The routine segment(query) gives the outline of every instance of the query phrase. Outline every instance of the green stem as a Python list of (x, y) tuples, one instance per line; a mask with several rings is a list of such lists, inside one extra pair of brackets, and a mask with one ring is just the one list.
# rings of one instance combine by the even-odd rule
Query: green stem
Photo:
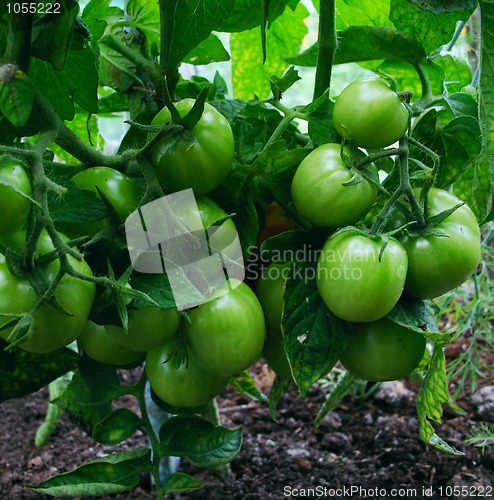
[[(7, 44), (4, 56), (5, 61), (13, 64), (22, 71), (27, 74), (29, 70), (31, 49), (31, 42), (32, 22), (33, 14), (28, 13), (24, 14), (11, 12), (9, 21), (10, 27), (7, 39)], [(20, 5), (12, 2), (11, 7)], [(29, 2), (29, 4), (33, 3), (35, 4), (38, 2)]]
[(148, 435), (152, 450), (152, 473), (156, 486), (158, 498), (162, 499), (164, 495), (160, 477), (160, 463), (161, 457), (159, 447), (159, 439), (156, 434), (150, 419), (145, 399), (145, 389), (147, 378), (145, 368), (136, 387), (137, 390), (135, 394), (134, 394), (138, 401), (141, 413), (141, 417), (147, 433)]
[(424, 64), (424, 60), (419, 60), (414, 66), (417, 72), (421, 82), (422, 90), (422, 95), (419, 102), (428, 102), (433, 98), (433, 94), (431, 84), (427, 73)]
[(336, 13), (335, 0), (321, 0), (320, 5), (319, 25), (318, 46), (318, 52), (315, 81), (313, 98), (314, 100), (323, 95), (330, 87), (332, 68), (335, 54), (337, 47), (336, 24)]
[(456, 43), (461, 33), (467, 22), (468, 21), (460, 21), (457, 26), (456, 29), (455, 33), (452, 39), (446, 47), (445, 50), (449, 52), (449, 50), (450, 52)]
[(278, 101), (274, 100), (269, 103), (284, 114), (284, 116), (271, 136), (267, 142), (263, 149), (264, 150), (273, 143), (280, 138), (292, 121), (296, 118), (307, 120), (306, 114), (296, 109), (290, 109), (286, 107)]

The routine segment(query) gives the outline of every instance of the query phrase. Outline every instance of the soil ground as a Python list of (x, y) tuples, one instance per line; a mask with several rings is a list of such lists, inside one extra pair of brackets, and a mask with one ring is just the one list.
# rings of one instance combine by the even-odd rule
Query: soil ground
[[(407, 378), (404, 383), (392, 386), (393, 391), (366, 399), (357, 399), (348, 395), (325, 419), (317, 430), (313, 430), (314, 419), (324, 399), (324, 391), (316, 384), (305, 399), (298, 397), (295, 387), (279, 402), (276, 423), (271, 418), (266, 404), (254, 402), (228, 388), (218, 399), (222, 424), (232, 428), (244, 426), (243, 448), (231, 464), (231, 475), (225, 482), (208, 469), (197, 469), (183, 460), (179, 470), (192, 474), (205, 485), (199, 491), (170, 497), (176, 499), (279, 499), (292, 497), (359, 498), (391, 498), (395, 496), (409, 498), (494, 498), (494, 448), (482, 450), (463, 443), (474, 423), (481, 420), (469, 394), (456, 401), (465, 414), (460, 414), (445, 406), (442, 424), (436, 426), (438, 435), (465, 455), (454, 456), (425, 445), (419, 436), (415, 405), (417, 385)], [(68, 471), (96, 457), (111, 453), (115, 449), (98, 445), (63, 416), (50, 440), (41, 448), (34, 447), (34, 433), (44, 418), (48, 393), (44, 390), (21, 399), (8, 401), (0, 405), (0, 500), (44, 499), (53, 498), (33, 492), (27, 487), (58, 473)], [(109, 500), (139, 500), (155, 498), (150, 478), (143, 475), (138, 487), (130, 492), (104, 497)], [(259, 363), (254, 367), (257, 382), (267, 390), (272, 374), (266, 365)], [(148, 444), (146, 436), (140, 431), (117, 448), (128, 449)], [(493, 385), (492, 381), (485, 380), (484, 385)], [(125, 378), (137, 375), (130, 373)]]

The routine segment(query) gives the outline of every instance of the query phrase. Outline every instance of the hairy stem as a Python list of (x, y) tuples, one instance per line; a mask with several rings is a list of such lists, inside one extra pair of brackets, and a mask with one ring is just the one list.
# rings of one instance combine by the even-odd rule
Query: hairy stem
[(332, 68), (335, 54), (337, 47), (337, 42), (335, 18), (336, 11), (335, 8), (336, 0), (321, 0), (320, 5), (318, 44), (318, 52), (315, 81), (313, 98), (314, 100), (323, 95), (330, 87)]
[[(32, 22), (33, 14), (29, 13), (15, 13), (11, 11), (9, 21), (10, 27), (7, 39), (7, 44), (4, 56), (5, 61), (14, 64), (19, 69), (25, 73), (29, 71), (31, 48), (31, 42)], [(12, 2), (10, 7), (14, 7), (16, 4)], [(36, 4), (38, 2), (28, 2)]]

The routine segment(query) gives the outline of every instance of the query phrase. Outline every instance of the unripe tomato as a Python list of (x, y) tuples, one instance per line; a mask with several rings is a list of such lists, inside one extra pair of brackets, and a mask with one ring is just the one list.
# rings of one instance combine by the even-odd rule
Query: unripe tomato
[(250, 367), (256, 360), (260, 358), (266, 335), (264, 315), (262, 308), (254, 292), (244, 283), (240, 283), (233, 290), (211, 301), (201, 305), (189, 313), (191, 324), (186, 326), (186, 345), (191, 356), (202, 368), (218, 375), (227, 376), (240, 372)]
[(345, 136), (347, 132), (353, 136), (359, 147), (366, 149), (373, 149), (384, 148), (399, 140), (406, 132), (408, 125), (408, 111), (397, 94), (390, 88), (385, 80), (371, 77), (357, 80), (353, 82), (344, 89), (336, 100), (333, 110), (333, 119), (336, 129), (341, 135)]
[(203, 369), (189, 356), (187, 363), (181, 363), (179, 357), (175, 351), (177, 342), (173, 339), (160, 347), (148, 353), (146, 357), (146, 372), (152, 389), (160, 399), (173, 407), (184, 408), (192, 408), (204, 405), (211, 399), (221, 393), (228, 383), (229, 377), (216, 375)]
[(380, 238), (368, 237), (349, 231), (341, 231), (326, 241), (318, 260), (317, 267), (317, 288), (324, 302), (333, 314), (347, 321), (356, 322), (364, 322), (375, 321), (387, 315), (398, 301), (403, 291), (407, 270), (407, 254), (402, 245), (395, 239), (391, 237), (381, 256), (382, 243)]
[(112, 338), (108, 333), (106, 327), (95, 323), (89, 320), (77, 340), (79, 347), (83, 350), (86, 355), (95, 360), (102, 363), (118, 366), (124, 366), (133, 364), (144, 360), (145, 356), (142, 352), (137, 352), (126, 349)]
[[(98, 194), (96, 187), (98, 187), (110, 201), (119, 217), (123, 220), (138, 207), (143, 195), (142, 189), (130, 178), (117, 170), (106, 167), (93, 167), (81, 171), (70, 179), (81, 189), (92, 191)], [(110, 225), (111, 221), (109, 217), (89, 222), (76, 224), (65, 224), (61, 227), (65, 232), (71, 236), (93, 236), (98, 232)]]
[[(444, 236), (435, 235), (421, 236), (416, 238), (406, 235), (399, 238), (407, 252), (409, 264), (405, 288), (405, 293), (409, 296), (419, 299), (430, 299), (448, 292), (461, 284), (471, 276), (479, 264), (481, 257), (481, 241), (479, 225), (474, 214), (468, 205), (464, 204), (436, 226), (435, 229), (444, 232)], [(428, 216), (432, 217), (461, 203), (460, 199), (445, 190), (433, 188), (428, 192)], [(405, 222), (401, 213), (395, 212), (393, 223), (398, 226)], [(418, 195), (420, 190), (416, 189), (414, 194)]]
[(32, 194), (31, 184), (28, 176), (21, 164), (13, 160), (0, 165), (0, 238), (7, 237), (13, 234), (20, 229), (26, 221), (30, 208), (30, 201), (12, 189), (9, 185), (11, 185), (21, 192), (29, 196)]
[(167, 342), (169, 339), (173, 338), (178, 330), (180, 321), (180, 314), (176, 308), (169, 309), (165, 309), (154, 307), (142, 307), (128, 310), (128, 330), (127, 334), (123, 328), (112, 325), (107, 325), (106, 329), (110, 337), (120, 345), (131, 351), (146, 352), (153, 350)]
[[(377, 190), (376, 186), (364, 178), (358, 183), (345, 186), (343, 184), (351, 180), (354, 174), (343, 161), (340, 155), (340, 144), (324, 144), (313, 151), (301, 162), (292, 180), (291, 193), (296, 208), (300, 215), (313, 224), (317, 226), (329, 228), (336, 228), (356, 223), (367, 211), (375, 201), (377, 196)], [(373, 166), (369, 168), (375, 175), (377, 181), (377, 169)]]
[(376, 382), (400, 379), (410, 374), (418, 365), (423, 357), (426, 345), (426, 340), (424, 336), (413, 330), (402, 326), (384, 317), (378, 321), (358, 324), (345, 350), (339, 358), (345, 368), (354, 375), (365, 380)]
[[(31, 338), (19, 345), (25, 350), (40, 353), (50, 352), (73, 342), (82, 332), (87, 322), (93, 304), (95, 293), (95, 284), (66, 274), (57, 287), (55, 295), (61, 306), (68, 310), (72, 315), (65, 314), (47, 303), (43, 304), (35, 314), (35, 319)], [(10, 271), (4, 259), (0, 259), (0, 313), (14, 315), (29, 313), (40, 298), (27, 279), (13, 275)], [(55, 249), (48, 234), (44, 232), (41, 236), (38, 245), (38, 254), (43, 255)], [(46, 278), (50, 283), (54, 280), (60, 267), (60, 260), (55, 260), (43, 268)], [(20, 231), (7, 241), (2, 241), (7, 246), (19, 250), (25, 240), (25, 231)], [(91, 270), (85, 261), (79, 261), (69, 256), (69, 262), (77, 272), (92, 276)], [(6, 340), (12, 331), (13, 326), (0, 331), (0, 337)], [(3, 315), (0, 319), (0, 326), (12, 319)]]
[[(169, 148), (166, 137), (157, 143), (151, 151), (152, 163), (157, 177), (162, 186), (172, 192), (192, 188), (196, 194), (206, 194), (221, 184), (231, 171), (233, 166), (234, 144), (232, 131), (228, 122), (225, 117), (209, 104), (205, 102), (203, 115), (192, 130), (186, 132), (178, 142)], [(168, 108), (164, 107), (154, 118), (151, 125), (163, 125), (171, 123), (171, 116)], [(195, 100), (187, 98), (174, 105), (182, 118), (192, 109)], [(149, 134), (151, 139), (154, 134)]]

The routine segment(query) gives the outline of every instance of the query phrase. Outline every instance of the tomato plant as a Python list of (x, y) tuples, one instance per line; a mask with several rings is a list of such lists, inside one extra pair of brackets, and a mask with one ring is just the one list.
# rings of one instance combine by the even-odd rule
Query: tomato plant
[(345, 88), (336, 100), (333, 112), (333, 120), (336, 128), (341, 135), (353, 137), (359, 146), (366, 149), (374, 149), (387, 147), (400, 139), (405, 133), (408, 127), (408, 112), (398, 95), (392, 90), (384, 79), (363, 78), (353, 82)]
[(148, 353), (146, 357), (146, 372), (152, 388), (159, 398), (171, 406), (181, 408), (193, 408), (203, 405), (222, 392), (228, 383), (230, 377), (214, 374), (202, 368), (192, 359), (182, 362), (179, 353), (175, 352), (176, 346), (176, 339), (172, 339), (160, 347)]
[(78, 345), (84, 352), (87, 355), (93, 359), (102, 363), (119, 366), (131, 365), (143, 361), (145, 356), (142, 352), (138, 352), (127, 349), (111, 337), (104, 325), (99, 325), (89, 320), (77, 340)]
[(392, 237), (385, 246), (380, 238), (372, 238), (348, 231), (342, 231), (330, 238), (323, 247), (317, 266), (317, 287), (324, 302), (333, 313), (344, 320), (355, 322), (368, 322), (377, 320), (387, 315), (396, 304), (402, 294), (407, 273), (407, 255), (402, 245)]
[(418, 365), (423, 357), (426, 345), (426, 340), (424, 336), (413, 330), (402, 326), (386, 318), (374, 322), (359, 324), (356, 328), (346, 348), (340, 356), (340, 361), (351, 373), (360, 378), (373, 382), (394, 380), (402, 378), (410, 374)]
[(128, 327), (127, 332), (121, 327), (113, 325), (107, 325), (106, 330), (111, 338), (115, 340), (121, 346), (131, 351), (146, 352), (153, 350), (162, 345), (170, 339), (174, 337), (178, 330), (180, 319), (180, 315), (176, 308), (169, 309), (165, 309), (153, 307), (143, 307), (135, 309), (128, 310)]
[[(60, 310), (50, 303), (39, 303), (40, 299), (35, 289), (34, 284), (24, 277), (12, 273), (5, 259), (0, 259), (0, 312), (4, 315), (0, 321), (3, 326), (9, 323), (10, 317), (21, 317), (30, 313), (38, 302), (40, 307), (34, 312), (30, 329), (30, 337), (19, 345), (25, 350), (38, 353), (50, 352), (70, 344), (80, 335), (87, 322), (92, 307), (95, 294), (95, 287), (93, 283), (68, 275), (64, 276), (58, 285), (55, 297), (62, 309)], [(43, 267), (43, 272), (48, 283), (53, 281), (60, 269), (60, 263), (56, 260)], [(48, 234), (44, 233), (41, 237), (38, 246), (39, 256), (45, 255), (55, 249)], [(79, 261), (69, 256), (71, 264), (77, 272), (92, 275), (91, 270), (85, 261)], [(19, 232), (6, 242), (15, 251), (24, 240), (25, 232)], [(7, 340), (15, 327), (9, 326), (0, 331), (0, 337)]]
[[(480, 229), (476, 218), (471, 209), (453, 194), (441, 189), (432, 188), (429, 192), (427, 198), (429, 219), (445, 211), (453, 208), (461, 204), (456, 210), (432, 228), (429, 232), (416, 235), (407, 234), (399, 239), (407, 251), (409, 265), (405, 287), (406, 295), (420, 299), (430, 299), (446, 293), (466, 281), (476, 269), (480, 262), (481, 252)], [(406, 221), (397, 214), (395, 223), (400, 224)], [(420, 191), (416, 190), (414, 194), (418, 195)]]
[[(201, 117), (192, 129), (187, 131), (176, 144), (171, 146), (164, 140), (158, 142), (151, 150), (151, 156), (155, 172), (161, 184), (169, 191), (177, 191), (192, 188), (196, 194), (205, 194), (213, 190), (225, 179), (232, 169), (234, 146), (233, 135), (227, 119), (207, 102)], [(171, 115), (169, 110), (165, 107), (153, 118), (152, 125), (165, 125), (171, 123)], [(175, 105), (178, 112), (182, 118), (193, 108), (194, 99), (184, 99)]]
[(248, 368), (260, 358), (266, 335), (263, 310), (254, 292), (245, 283), (241, 283), (232, 290), (216, 299), (201, 305), (189, 313), (190, 323), (186, 329), (186, 344), (191, 357), (204, 369), (218, 375), (227, 376), (240, 372)]
[(0, 212), (2, 215), (0, 222), (0, 237), (10, 236), (21, 228), (26, 221), (31, 204), (27, 198), (23, 197), (21, 193), (28, 196), (31, 195), (32, 191), (30, 180), (22, 165), (17, 161), (13, 160), (7, 161), (0, 164)]
[[(425, 337), (431, 340), (431, 356), (419, 366), (417, 408), (420, 435), (428, 445), (458, 454), (429, 424), (439, 416), (448, 391), (444, 347), (456, 337), (455, 312), (444, 322), (433, 299), (469, 279), (480, 261), (480, 233), (494, 220), (492, 175), (494, 98), (492, 91), (494, 40), (486, 28), (494, 17), (494, 6), (487, 1), (417, 2), (404, 1), (318, 2), (310, 20), (306, 2), (246, 0), (128, 1), (124, 7), (94, 0), (61, 3), (61, 12), (43, 15), (8, 1), (0, 10), (0, 325), (0, 402), (37, 391), (69, 372), (74, 375), (52, 402), (94, 440), (108, 447), (129, 439), (122, 450), (32, 486), (38, 493), (82, 497), (121, 493), (138, 485), (155, 490), (158, 498), (199, 487), (199, 481), (161, 461), (177, 456), (229, 476), (225, 466), (240, 450), (242, 430), (220, 426), (215, 398), (231, 380), (231, 389), (263, 405), (268, 397), (271, 415), (285, 392), (303, 397), (341, 359), (347, 370), (336, 369), (318, 388), (325, 393), (316, 426), (346, 393), (354, 395), (355, 376), (377, 381), (403, 377), (413, 370), (424, 353)], [(278, 375), (270, 387), (257, 388), (255, 373), (263, 357)], [(476, 293), (447, 303), (469, 302), (479, 326), (482, 292), (477, 283)], [(147, 433), (149, 446), (130, 450), (135, 431)], [(472, 378), (485, 375), (466, 349)], [(137, 399), (138, 413), (121, 404), (121, 396)], [(480, 325), (474, 333), (479, 345), (491, 345)], [(130, 385), (125, 370), (132, 366), (141, 377)], [(304, 71), (298, 67), (314, 67), (314, 80)], [(80, 351), (64, 347), (78, 339)], [(140, 473), (152, 475), (152, 480), (140, 482)], [(318, 39), (302, 51), (304, 40)]]
[[(118, 217), (123, 220), (133, 211), (137, 208), (143, 195), (142, 191), (134, 181), (124, 174), (114, 169), (106, 167), (92, 167), (81, 171), (72, 177), (71, 181), (75, 183), (78, 188), (98, 193), (100, 190), (112, 205)], [(93, 236), (98, 232), (110, 225), (110, 217), (105, 218), (90, 222), (71, 225), (63, 225), (63, 228), (72, 235), (82, 236), (86, 235)]]
[[(324, 144), (311, 152), (300, 164), (293, 178), (291, 192), (295, 206), (300, 215), (315, 225), (334, 229), (343, 226), (356, 223), (369, 209), (376, 199), (377, 195), (377, 188), (373, 183), (361, 176), (358, 182), (347, 185), (357, 172), (350, 169), (340, 157), (340, 144)], [(377, 172), (374, 166), (371, 170), (377, 180)]]

